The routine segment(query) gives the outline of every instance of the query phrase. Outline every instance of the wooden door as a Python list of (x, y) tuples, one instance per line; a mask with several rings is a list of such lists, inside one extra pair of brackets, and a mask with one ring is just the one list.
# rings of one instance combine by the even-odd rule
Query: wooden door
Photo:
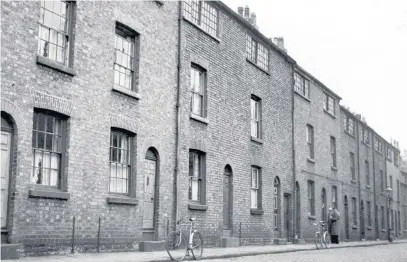
[(224, 230), (228, 230), (231, 229), (232, 205), (232, 179), (231, 172), (229, 171), (225, 168), (223, 184), (223, 226)]
[(345, 197), (344, 206), (345, 204), (345, 239), (349, 239), (349, 207), (347, 197)]
[(284, 219), (285, 223), (284, 223), (286, 235), (286, 238), (289, 242), (290, 233), (291, 229), (290, 224), (291, 219), (290, 204), (290, 199), (291, 195), (287, 194), (284, 194)]
[(1, 131), (1, 228), (6, 228), (7, 226), (8, 199), (9, 180), (10, 168), (10, 163), (11, 141), (11, 132)]
[(155, 191), (156, 169), (156, 161), (147, 159), (145, 159), (144, 166), (144, 195), (143, 218), (143, 228), (148, 229), (154, 229), (155, 202)]

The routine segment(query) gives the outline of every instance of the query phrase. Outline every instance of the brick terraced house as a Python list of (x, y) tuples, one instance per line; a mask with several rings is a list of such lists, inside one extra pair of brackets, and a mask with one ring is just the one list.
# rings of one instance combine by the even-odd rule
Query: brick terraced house
[(207, 246), (235, 246), (241, 244), (275, 244), (298, 243), (314, 239), (314, 222), (326, 220), (329, 207), (336, 206), (341, 214), (340, 239), (345, 240), (386, 239), (388, 227), (394, 229), (396, 237), (406, 237), (406, 171), (402, 172), (399, 146), (383, 139), (359, 116), (339, 104), (342, 98), (297, 64), (287, 53), (279, 37), (276, 44), (257, 29), (255, 16), (246, 8), (236, 13), (220, 1), (133, 1), (129, 2), (45, 1), (1, 1), (1, 74), (1, 224), (2, 258), (29, 255), (80, 252), (135, 250), (146, 251), (162, 248), (168, 230), (173, 230), (175, 221), (185, 216), (193, 216)]

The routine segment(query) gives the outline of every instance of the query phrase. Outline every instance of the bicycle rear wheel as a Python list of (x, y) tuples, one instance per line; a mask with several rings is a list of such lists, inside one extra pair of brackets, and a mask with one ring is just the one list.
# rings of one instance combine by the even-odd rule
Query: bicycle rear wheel
[(321, 240), (320, 239), (320, 234), (319, 233), (315, 233), (314, 241), (317, 249), (319, 249), (319, 244)]
[(322, 239), (324, 244), (326, 248), (330, 248), (331, 239), (330, 235), (328, 231), (327, 231), (326, 232), (325, 231), (323, 235), (323, 239)]
[(180, 261), (184, 259), (186, 255), (187, 249), (187, 242), (185, 238), (181, 233), (181, 231), (173, 231), (167, 236), (166, 243), (166, 249), (172, 261)]
[(192, 254), (195, 260), (197, 260), (201, 259), (203, 252), (203, 239), (200, 233), (198, 232), (194, 232), (192, 240), (192, 244), (191, 248)]

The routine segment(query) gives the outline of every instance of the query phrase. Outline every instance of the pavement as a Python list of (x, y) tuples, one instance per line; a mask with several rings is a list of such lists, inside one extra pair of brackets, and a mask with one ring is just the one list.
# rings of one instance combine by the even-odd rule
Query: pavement
[[(170, 261), (169, 257), (166, 251), (158, 251), (154, 252), (126, 252), (104, 253), (80, 253), (65, 255), (59, 255), (36, 257), (23, 257), (18, 260), (7, 260), (11, 262), (48, 262), (52, 261), (71, 262), (165, 262)], [(215, 259), (262, 255), (306, 251), (312, 251), (316, 249), (315, 244), (291, 244), (287, 245), (278, 245), (256, 246), (244, 246), (229, 248), (205, 248), (203, 254), (202, 259)], [(402, 240), (396, 240), (391, 243), (382, 240), (376, 241), (341, 242), (340, 244), (331, 244), (330, 249), (361, 247), (384, 245), (406, 245), (405, 249), (407, 249), (407, 239)], [(323, 248), (316, 252), (320, 252), (324, 250)]]

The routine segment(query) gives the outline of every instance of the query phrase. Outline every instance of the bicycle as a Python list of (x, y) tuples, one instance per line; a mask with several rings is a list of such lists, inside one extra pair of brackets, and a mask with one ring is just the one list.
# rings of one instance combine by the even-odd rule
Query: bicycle
[[(326, 223), (323, 221), (319, 221), (320, 226), (321, 224), (321, 229), (320, 231), (317, 227), (317, 231), (315, 233), (315, 237), (314, 241), (317, 249), (319, 249), (318, 245), (320, 242), (321, 248), (323, 245), (324, 244), (326, 248), (329, 248), (330, 246), (331, 238), (329, 233), (327, 229), (326, 228)], [(313, 224), (316, 226), (318, 226), (317, 222)], [(321, 233), (322, 231), (322, 235), (321, 237)]]
[[(172, 261), (182, 261), (185, 257), (190, 255), (189, 252), (190, 250), (195, 261), (201, 259), (203, 252), (203, 239), (199, 231), (195, 229), (193, 223), (195, 220), (195, 218), (191, 217), (188, 224), (181, 224), (183, 221), (183, 217), (175, 224), (180, 225), (179, 229), (168, 234), (166, 241), (166, 250)], [(189, 238), (188, 243), (183, 231), (184, 227), (189, 227)]]

